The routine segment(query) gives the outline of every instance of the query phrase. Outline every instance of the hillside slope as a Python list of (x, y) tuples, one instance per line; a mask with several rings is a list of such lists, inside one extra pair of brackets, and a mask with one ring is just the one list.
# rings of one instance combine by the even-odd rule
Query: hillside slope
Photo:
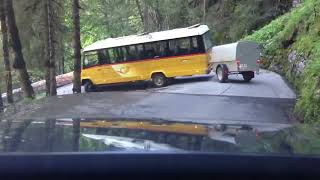
[(290, 12), (271, 22), (271, 23), (260, 30), (245, 38), (245, 39), (258, 41), (264, 45), (264, 66), (285, 76), (297, 91), (299, 96), (296, 108), (296, 112), (303, 117), (306, 122), (320, 122), (320, 0), (306, 0), (300, 6), (295, 8)]

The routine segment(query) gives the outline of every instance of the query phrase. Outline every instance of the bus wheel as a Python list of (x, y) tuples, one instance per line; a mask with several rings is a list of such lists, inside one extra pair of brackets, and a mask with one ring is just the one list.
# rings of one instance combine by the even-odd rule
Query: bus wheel
[(85, 92), (89, 93), (90, 92), (94, 92), (95, 88), (92, 82), (90, 81), (86, 81), (84, 84), (84, 88)]
[(228, 77), (228, 72), (226, 71), (228, 71), (224, 65), (221, 66), (220, 64), (217, 68), (216, 72), (219, 82), (224, 83), (227, 81)]
[(165, 76), (165, 75), (161, 73), (157, 73), (153, 75), (152, 76), (152, 82), (154, 86), (155, 87), (160, 88), (158, 87), (163, 87), (167, 85), (168, 80)]

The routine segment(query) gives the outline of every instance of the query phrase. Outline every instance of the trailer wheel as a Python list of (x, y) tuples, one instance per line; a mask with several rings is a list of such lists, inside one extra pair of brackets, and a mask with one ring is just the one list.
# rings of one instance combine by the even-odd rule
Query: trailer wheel
[(246, 72), (242, 74), (243, 78), (245, 82), (250, 82), (254, 77), (254, 72)]
[(216, 72), (218, 79), (220, 83), (225, 83), (228, 79), (228, 71), (226, 66), (224, 65), (219, 65), (216, 70)]

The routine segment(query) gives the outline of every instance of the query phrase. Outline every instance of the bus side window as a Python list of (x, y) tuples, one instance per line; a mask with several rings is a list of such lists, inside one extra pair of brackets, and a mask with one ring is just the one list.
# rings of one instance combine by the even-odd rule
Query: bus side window
[(160, 51), (161, 53), (160, 48), (160, 42), (154, 42), (152, 43), (153, 49), (154, 51), (152, 52), (154, 52), (152, 56), (152, 58), (159, 58), (161, 56)]
[(107, 64), (108, 64), (107, 50), (98, 50), (97, 56), (98, 54), (98, 60), (100, 65)]
[(127, 47), (121, 47), (123, 48), (119, 48), (122, 52), (122, 62), (125, 62), (129, 60), (129, 56), (128, 52)]
[(127, 60), (130, 61), (134, 61), (138, 59), (136, 48), (134, 45), (130, 45), (132, 46), (128, 46), (127, 45), (126, 50), (128, 54)]
[(191, 47), (190, 52), (191, 54), (195, 53), (199, 53), (200, 51), (199, 50), (198, 41), (196, 37), (191, 37), (190, 40)]
[(189, 38), (182, 38), (178, 40), (178, 50), (177, 55), (185, 55), (189, 54), (190, 46), (190, 42)]
[(168, 51), (167, 45), (166, 41), (157, 41), (159, 42), (155, 42), (154, 41), (153, 46), (154, 51), (153, 58), (161, 58), (166, 57), (168, 56), (166, 52)]
[(142, 44), (138, 44), (137, 46), (136, 44), (136, 49), (138, 57), (138, 59), (142, 60), (145, 59), (144, 56), (144, 48)]
[(124, 58), (123, 53), (120, 47), (116, 47), (118, 48), (114, 48), (115, 56), (115, 63), (120, 63), (124, 62)]
[(164, 57), (168, 57), (173, 56), (173, 52), (170, 51), (170, 41), (168, 40), (166, 41), (161, 41), (163, 42), (162, 46), (163, 44), (163, 50), (164, 52), (163, 51)]
[(108, 49), (109, 59), (110, 57), (109, 62), (110, 60), (110, 64), (113, 64), (117, 62), (116, 48), (115, 50), (115, 48), (112, 48)]
[(168, 52), (169, 56), (174, 56), (178, 55), (177, 50), (178, 52), (178, 47), (177, 40), (169, 40), (169, 45)]
[(200, 53), (205, 53), (206, 51), (203, 38), (201, 37), (203, 36), (197, 36), (197, 40), (199, 48), (198, 46), (198, 48)]
[(146, 43), (148, 44), (144, 44), (145, 49), (144, 54), (145, 59), (151, 59), (155, 57), (156, 56), (155, 54), (154, 43)]
[(159, 51), (159, 57), (168, 57), (169, 55), (169, 50), (168, 41), (160, 41), (159, 44), (159, 49), (158, 47)]

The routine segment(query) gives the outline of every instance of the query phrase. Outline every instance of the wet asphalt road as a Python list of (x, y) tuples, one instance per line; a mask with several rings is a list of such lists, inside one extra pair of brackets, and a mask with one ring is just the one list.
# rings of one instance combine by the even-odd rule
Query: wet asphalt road
[(290, 112), (293, 108), (294, 100), (290, 99), (261, 98), (220, 96), (174, 94), (147, 92), (101, 92), (78, 95), (68, 95), (57, 98), (48, 98), (44, 104), (38, 109), (34, 113), (30, 114), (30, 118), (40, 117), (57, 118), (96, 118), (103, 119), (125, 117), (123, 118), (146, 119), (161, 119), (181, 121), (187, 121), (213, 123), (244, 124), (267, 123), (278, 123), (283, 124), (290, 123), (289, 118)]
[(295, 94), (286, 84), (279, 75), (268, 71), (264, 71), (259, 76), (250, 83), (244, 83), (240, 77), (232, 77), (229, 83), (223, 84), (218, 83), (216, 77), (212, 75), (201, 76), (185, 78), (179, 78), (171, 85), (167, 87), (158, 89), (150, 88), (146, 83), (107, 87), (102, 88), (96, 93), (73, 95), (64, 95), (70, 93), (72, 85), (59, 88), (58, 92), (60, 96), (46, 99), (43, 105), (29, 116), (33, 118), (39, 117), (62, 118), (115, 118), (119, 117), (145, 119), (159, 119), (213, 123), (252, 124), (283, 124), (292, 123), (290, 116), (295, 103)]

